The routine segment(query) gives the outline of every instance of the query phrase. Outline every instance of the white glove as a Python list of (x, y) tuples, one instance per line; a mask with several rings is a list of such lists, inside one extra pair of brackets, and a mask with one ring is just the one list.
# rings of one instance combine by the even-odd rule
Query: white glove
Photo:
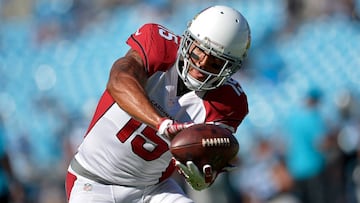
[(175, 159), (175, 164), (178, 168), (180, 173), (184, 176), (186, 180), (191, 186), (194, 190), (198, 190), (199, 191), (204, 189), (208, 187), (212, 184), (215, 179), (216, 175), (214, 176), (212, 169), (210, 165), (204, 165), (202, 171), (203, 169), (203, 173), (201, 173), (196, 165), (191, 161), (187, 161), (185, 165), (180, 162), (176, 160)]
[(182, 130), (191, 126), (195, 124), (193, 123), (178, 123), (173, 120), (165, 118), (162, 121), (158, 126), (158, 133), (163, 136), (164, 136), (170, 140), (178, 133)]

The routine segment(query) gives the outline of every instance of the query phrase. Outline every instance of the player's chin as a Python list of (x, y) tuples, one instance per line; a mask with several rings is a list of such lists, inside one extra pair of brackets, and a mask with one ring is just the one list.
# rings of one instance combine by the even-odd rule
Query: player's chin
[(205, 81), (206, 77), (204, 74), (194, 68), (193, 68), (189, 70), (189, 73), (192, 78), (196, 80), (201, 82)]

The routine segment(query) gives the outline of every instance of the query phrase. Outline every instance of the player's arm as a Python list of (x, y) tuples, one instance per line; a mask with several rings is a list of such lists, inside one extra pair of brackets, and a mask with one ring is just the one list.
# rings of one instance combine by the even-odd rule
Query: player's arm
[(130, 115), (134, 118), (146, 124), (155, 129), (162, 119), (160, 115), (151, 103), (144, 89), (147, 81), (147, 76), (145, 68), (141, 58), (139, 54), (134, 50), (130, 49), (127, 54), (123, 57), (117, 60), (113, 65), (110, 72), (110, 76), (107, 85), (107, 89), (119, 106)]
[(170, 139), (181, 130), (189, 126), (188, 124), (177, 123), (170, 119), (162, 117), (153, 106), (149, 99), (145, 90), (145, 86), (147, 81), (147, 74), (142, 60), (137, 51), (130, 49), (126, 55), (115, 62), (111, 68), (110, 75), (107, 85), (107, 89), (119, 106), (131, 116), (137, 120), (144, 123), (153, 128), (159, 131), (159, 133)]

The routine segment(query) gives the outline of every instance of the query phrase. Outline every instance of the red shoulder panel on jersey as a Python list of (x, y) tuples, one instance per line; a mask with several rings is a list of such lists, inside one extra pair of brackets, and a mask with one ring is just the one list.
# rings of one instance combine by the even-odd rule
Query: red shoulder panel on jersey
[(232, 127), (236, 130), (237, 128), (248, 113), (249, 112), (248, 107), (247, 97), (241, 87), (239, 83), (234, 80), (230, 79), (229, 81), (222, 86), (216, 89), (207, 92), (203, 99), (207, 114), (206, 117), (206, 121), (219, 121)]
[(177, 52), (181, 38), (164, 27), (160, 25), (156, 24), (145, 24), (140, 28), (133, 34), (128, 38), (127, 43), (132, 49), (136, 50), (140, 54), (145, 65), (149, 76), (153, 74), (158, 71), (166, 71), (176, 62)]

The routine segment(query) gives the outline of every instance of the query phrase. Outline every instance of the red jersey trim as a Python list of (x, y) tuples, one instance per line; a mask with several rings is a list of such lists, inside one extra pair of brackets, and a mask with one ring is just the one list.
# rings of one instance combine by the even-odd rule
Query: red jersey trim
[(159, 183), (165, 180), (171, 176), (175, 170), (176, 168), (175, 164), (175, 160), (173, 159), (172, 159), (169, 164), (165, 171), (163, 172), (161, 177), (159, 179)]
[(139, 41), (137, 40), (136, 39), (132, 34), (131, 36), (130, 36), (133, 41), (137, 44), (140, 49), (142, 53), (143, 54), (139, 54), (143, 57), (143, 61), (145, 62), (146, 72), (149, 73), (148, 69), (149, 69), (148, 63), (148, 59), (145, 51), (143, 47)]
[(105, 90), (105, 91), (101, 97), (96, 109), (95, 113), (91, 121), (87, 131), (85, 135), (85, 136), (89, 133), (92, 128), (96, 123), (108, 110), (115, 102), (115, 101), (107, 90)]

